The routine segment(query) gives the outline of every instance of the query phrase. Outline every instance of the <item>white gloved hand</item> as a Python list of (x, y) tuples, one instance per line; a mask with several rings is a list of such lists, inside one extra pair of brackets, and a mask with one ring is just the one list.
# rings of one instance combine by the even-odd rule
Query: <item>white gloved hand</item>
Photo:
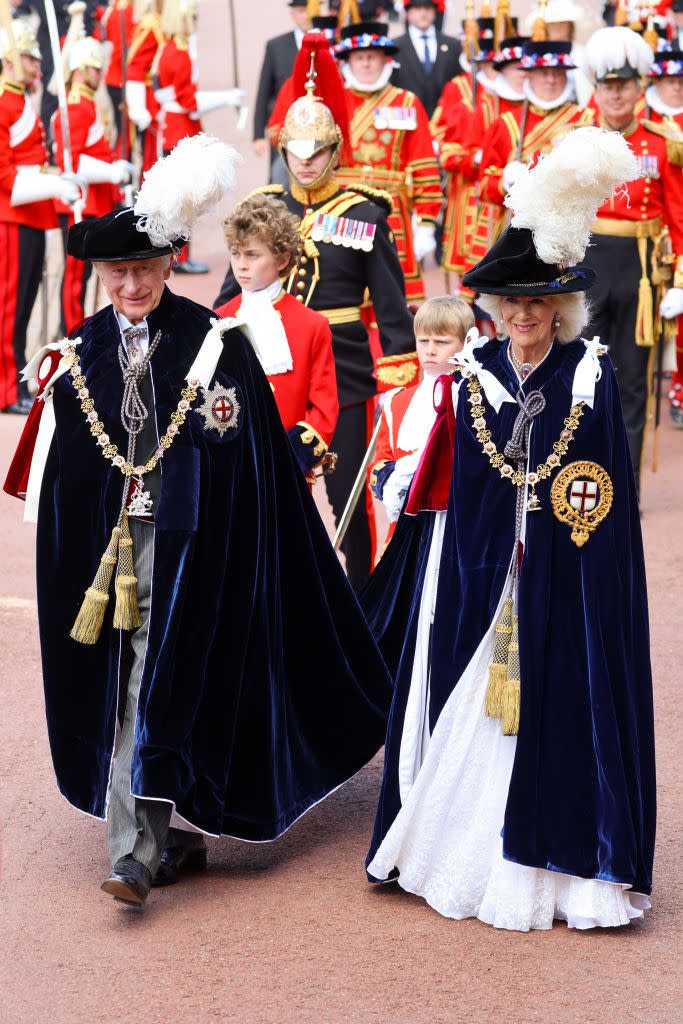
[(382, 501), (385, 506), (390, 523), (398, 518), (418, 464), (421, 452), (416, 451), (397, 460), (393, 471), (386, 481), (382, 493)]
[(673, 319), (683, 313), (683, 288), (672, 287), (667, 292), (662, 299), (660, 303), (660, 315), (666, 319)]
[(434, 252), (436, 249), (435, 228), (433, 224), (423, 223), (419, 223), (414, 227), (413, 234), (413, 247), (416, 259), (419, 263), (429, 254)]
[(230, 89), (210, 91), (197, 91), (196, 96), (197, 110), (196, 114), (190, 115), (195, 119), (204, 114), (216, 109), (223, 107), (243, 108), (247, 94), (243, 89), (235, 88)]
[(131, 81), (127, 81), (125, 87), (125, 99), (129, 117), (135, 124), (139, 131), (145, 131), (149, 126), (152, 119), (151, 115), (146, 106), (146, 87), (144, 82)]
[(79, 160), (78, 175), (89, 184), (109, 183), (115, 185), (123, 185), (132, 179), (133, 165), (126, 160), (117, 160), (110, 163), (82, 153)]
[(512, 161), (504, 167), (502, 176), (503, 184), (506, 190), (509, 190), (515, 182), (519, 178), (521, 173), (526, 169), (526, 164), (520, 161)]
[(14, 183), (10, 201), (10, 205), (17, 206), (42, 200), (57, 199), (69, 204), (75, 203), (81, 196), (81, 190), (73, 177), (69, 179), (60, 175), (42, 172), (36, 167), (19, 167)]

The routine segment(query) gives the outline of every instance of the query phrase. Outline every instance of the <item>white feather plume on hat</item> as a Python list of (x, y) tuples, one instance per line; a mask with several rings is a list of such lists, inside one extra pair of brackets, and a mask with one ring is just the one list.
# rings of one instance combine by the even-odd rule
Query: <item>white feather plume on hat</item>
[(586, 43), (581, 60), (581, 69), (593, 84), (602, 79), (608, 74), (624, 68), (627, 64), (641, 75), (645, 75), (654, 58), (653, 51), (640, 35), (626, 26), (615, 26), (597, 29)]
[(134, 205), (134, 213), (140, 217), (136, 225), (137, 229), (148, 234), (153, 246), (165, 247), (181, 238), (189, 238), (196, 219), (215, 205), (235, 183), (235, 164), (241, 157), (233, 147), (213, 137), (201, 133), (195, 136), (181, 140), (168, 156), (158, 161), (146, 174)]
[(621, 134), (600, 128), (585, 126), (567, 133), (550, 153), (540, 158), (535, 167), (524, 169), (504, 200), (506, 206), (513, 211), (511, 226), (531, 230), (537, 254), (546, 263), (567, 266), (574, 265), (582, 260), (589, 242), (592, 224), (599, 207), (613, 195), (617, 186), (640, 177), (641, 172), (635, 155)]

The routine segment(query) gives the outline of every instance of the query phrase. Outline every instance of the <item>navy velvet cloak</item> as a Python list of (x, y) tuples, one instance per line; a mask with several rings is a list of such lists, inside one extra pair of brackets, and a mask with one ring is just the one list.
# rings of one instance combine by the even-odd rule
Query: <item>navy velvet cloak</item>
[[(552, 477), (536, 486), (542, 509), (527, 516), (518, 605), (521, 672), (521, 720), (503, 830), (504, 857), (520, 864), (631, 885), (637, 892), (650, 893), (655, 832), (655, 780), (652, 694), (646, 586), (637, 496), (616, 382), (609, 357), (602, 357), (593, 410), (587, 407), (562, 466), (581, 459), (595, 462), (608, 472), (615, 490), (612, 509), (581, 549), (571, 541), (571, 528), (555, 518), (550, 500)], [(508, 573), (514, 544), (515, 488), (491, 467), (477, 440), (464, 384), (457, 407), (453, 472), (441, 560), (432, 637), (429, 717), (431, 730), (493, 618)], [(360, 601), (396, 680), (386, 745), (384, 776), (368, 864), (400, 808), (397, 765), (414, 653), (416, 628), (434, 513), (422, 513), (404, 527), (405, 516)], [(541, 389), (548, 404), (532, 426), (529, 463), (534, 468), (550, 454), (571, 406), (574, 371), (585, 350), (581, 342), (555, 347), (522, 389)], [(513, 396), (519, 385), (507, 356), (507, 343), (491, 342), (476, 353), (481, 363), (501, 380)], [(505, 402), (497, 415), (484, 399), (486, 421), (498, 450), (502, 452), (517, 414), (517, 406)]]
[[(246, 337), (235, 329), (224, 336), (224, 349), (213, 379), (235, 389), (241, 409), (238, 426), (221, 437), (193, 410), (161, 462), (161, 494), (156, 508), (152, 600), (148, 647), (140, 694), (132, 768), (132, 790), (136, 795), (173, 801), (179, 815), (203, 831), (257, 841), (275, 839), (301, 814), (360, 769), (382, 745), (391, 693), (389, 676), (333, 549), (283, 429), (268, 382)], [(84, 647), (68, 634), (117, 520), (124, 477), (105, 460), (91, 435), (68, 376), (55, 386), (56, 429), (41, 489), (37, 544), (38, 602), (48, 729), (59, 788), (72, 805), (104, 818), (120, 686), (125, 687), (128, 640), (111, 627), (113, 597), (98, 644)], [(147, 317), (151, 339), (160, 328), (163, 336), (151, 362), (158, 435), (165, 433), (188, 371), (210, 325), (211, 312), (166, 290), (158, 308)], [(119, 329), (111, 306), (82, 326), (81, 363), (95, 406), (112, 440), (126, 453), (126, 437), (120, 425), (122, 378), (117, 357)]]

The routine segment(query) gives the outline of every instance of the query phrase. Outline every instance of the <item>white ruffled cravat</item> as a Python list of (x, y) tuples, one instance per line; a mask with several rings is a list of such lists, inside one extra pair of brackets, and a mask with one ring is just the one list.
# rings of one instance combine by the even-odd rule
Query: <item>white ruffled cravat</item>
[(271, 375), (283, 373), (292, 370), (293, 364), (291, 352), (281, 317), (273, 307), (273, 302), (282, 290), (281, 282), (277, 279), (271, 286), (257, 291), (242, 290), (242, 302), (237, 315), (238, 320), (246, 323), (251, 330), (257, 355), (266, 374)]

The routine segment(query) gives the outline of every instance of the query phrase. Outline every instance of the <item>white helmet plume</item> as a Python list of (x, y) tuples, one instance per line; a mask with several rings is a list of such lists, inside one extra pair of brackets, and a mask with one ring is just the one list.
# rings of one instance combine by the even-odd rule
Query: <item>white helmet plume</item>
[(589, 242), (592, 223), (600, 206), (611, 197), (618, 186), (641, 176), (637, 158), (621, 134), (596, 127), (581, 127), (567, 133), (548, 155), (542, 156), (536, 166), (531, 169), (526, 168), (515, 182), (505, 199), (505, 205), (513, 211), (511, 226), (532, 230), (535, 249), (540, 259), (547, 263), (565, 267), (581, 262)]
[(638, 33), (624, 26), (614, 26), (596, 30), (586, 44), (581, 61), (581, 68), (591, 82), (601, 81), (610, 72), (617, 71), (628, 65), (641, 76), (645, 75), (654, 58), (653, 51)]
[(168, 156), (158, 161), (146, 174), (134, 205), (134, 213), (140, 217), (136, 225), (138, 230), (146, 232), (155, 246), (164, 247), (181, 237), (189, 238), (196, 219), (216, 204), (235, 183), (235, 164), (241, 157), (233, 147), (213, 137), (202, 134), (181, 140)]

